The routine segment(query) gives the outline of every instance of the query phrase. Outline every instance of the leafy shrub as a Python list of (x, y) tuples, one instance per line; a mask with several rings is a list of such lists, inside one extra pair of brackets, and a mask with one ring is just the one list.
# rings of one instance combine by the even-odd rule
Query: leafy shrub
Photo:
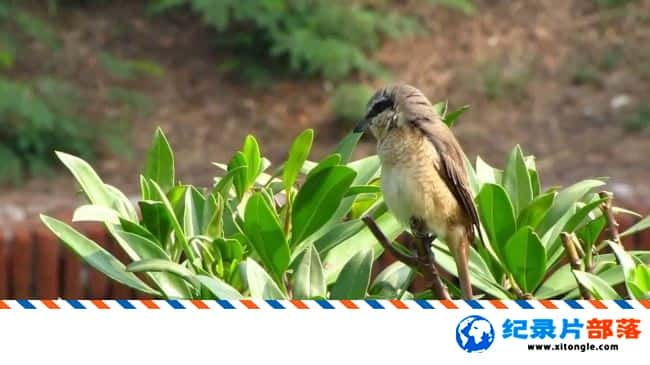
[[(214, 163), (223, 173), (211, 187), (203, 188), (176, 183), (174, 153), (160, 129), (156, 134), (140, 179), (141, 195), (139, 210), (117, 189), (104, 183), (86, 162), (69, 154), (57, 153), (60, 159), (72, 173), (88, 199), (88, 203), (75, 210), (73, 221), (102, 221), (132, 262), (125, 267), (110, 253), (68, 225), (51, 217), (41, 216), (45, 225), (89, 264), (116, 281), (152, 295), (169, 298), (211, 298), (234, 299), (245, 297), (276, 299), (297, 298), (432, 298), (431, 292), (413, 293), (409, 289), (416, 272), (400, 262), (390, 265), (372, 279), (373, 266), (383, 250), (361, 220), (362, 216), (371, 216), (390, 240), (394, 240), (404, 229), (387, 210), (377, 184), (380, 166), (377, 155), (348, 162), (360, 135), (351, 134), (343, 140), (334, 152), (318, 162), (308, 161), (314, 132), (308, 130), (299, 135), (291, 146), (287, 160), (279, 168), (271, 168), (254, 137), (248, 135), (242, 147), (226, 164)], [(473, 283), (484, 296), (504, 299), (531, 296), (539, 298), (575, 298), (585, 286), (597, 299), (618, 297), (612, 286), (625, 282), (630, 297), (639, 298), (650, 295), (646, 279), (648, 271), (641, 260), (650, 260), (650, 252), (626, 252), (616, 243), (596, 243), (606, 221), (597, 208), (603, 201), (591, 191), (604, 183), (598, 180), (586, 180), (558, 191), (556, 187), (543, 191), (532, 159), (516, 147), (510, 155), (505, 170), (499, 170), (478, 159), (476, 167), (469, 170), (487, 242), (478, 242), (470, 253), (470, 267)], [(574, 235), (584, 255), (584, 269), (561, 264), (564, 250), (559, 241), (562, 233)], [(453, 275), (456, 269), (447, 247), (436, 240), (433, 247), (439, 264)], [(464, 109), (448, 114), (444, 103), (435, 106), (451, 125)], [(650, 218), (645, 218), (623, 236), (650, 227)], [(616, 254), (599, 253), (603, 246), (610, 246)], [(453, 294), (459, 290), (449, 283)], [(144, 273), (144, 280), (133, 274)]]
[(329, 79), (341, 78), (354, 71), (360, 71), (373, 75), (381, 73), (380, 66), (366, 57), (366, 53), (379, 48), (382, 37), (394, 37), (418, 28), (413, 18), (354, 5), (344, 1), (308, 0), (283, 0), (270, 2), (260, 1), (242, 2), (234, 0), (156, 0), (150, 9), (156, 14), (185, 4), (201, 16), (203, 21), (221, 34), (231, 31), (226, 38), (221, 36), (216, 40), (220, 44), (231, 47), (236, 55), (235, 59), (226, 62), (228, 68), (237, 69), (257, 65), (255, 74), (259, 73), (260, 58), (268, 60), (284, 69), (287, 63), (292, 72), (310, 75), (319, 75)]
[(374, 91), (368, 86), (361, 84), (354, 84), (346, 83), (338, 86), (332, 98), (331, 104), (331, 108), (334, 116), (337, 120), (349, 125), (358, 122), (364, 115), (366, 111), (366, 104), (373, 94)]

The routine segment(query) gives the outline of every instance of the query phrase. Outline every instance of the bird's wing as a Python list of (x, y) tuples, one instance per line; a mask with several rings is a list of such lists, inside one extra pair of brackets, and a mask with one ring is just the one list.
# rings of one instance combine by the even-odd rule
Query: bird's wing
[[(464, 154), (459, 144), (449, 129), (442, 123), (437, 121), (435, 122), (428, 119), (418, 119), (413, 123), (434, 146), (440, 158), (441, 164), (439, 171), (441, 176), (450, 190), (469, 218), (472, 225), (475, 226), (481, 240), (483, 241), (481, 230), (480, 219), (472, 195), (468, 179)], [(470, 241), (473, 241), (474, 235), (473, 230), (469, 226)], [(436, 138), (440, 133), (444, 134), (446, 138)]]

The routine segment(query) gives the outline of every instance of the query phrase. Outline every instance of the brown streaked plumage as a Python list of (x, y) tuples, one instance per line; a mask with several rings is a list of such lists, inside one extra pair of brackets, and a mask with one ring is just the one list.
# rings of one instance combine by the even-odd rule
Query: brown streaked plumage
[(411, 229), (433, 234), (445, 241), (455, 258), (464, 299), (472, 295), (468, 266), (468, 248), (474, 239), (474, 228), (480, 234), (480, 222), (469, 185), (463, 150), (449, 128), (443, 123), (426, 97), (413, 86), (401, 84), (380, 89), (370, 100), (366, 117), (358, 127), (356, 131), (369, 130), (377, 140), (377, 151), (382, 163), (382, 189), (388, 209), (402, 222), (410, 225)]

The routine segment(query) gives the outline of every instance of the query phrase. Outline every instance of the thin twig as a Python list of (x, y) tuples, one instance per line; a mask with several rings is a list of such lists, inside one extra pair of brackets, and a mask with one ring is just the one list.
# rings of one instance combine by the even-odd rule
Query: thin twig
[(374, 220), (371, 216), (364, 216), (362, 219), (367, 226), (378, 241), (384, 248), (388, 252), (400, 261), (411, 267), (416, 268), (418, 267), (418, 258), (406, 255), (399, 251), (392, 245), (388, 239), (380, 229)]
[(620, 235), (618, 229), (618, 224), (615, 219), (612, 207), (613, 194), (611, 192), (603, 191), (599, 193), (599, 197), (605, 201), (600, 205), (600, 208), (607, 221), (608, 229), (610, 233), (612, 240), (622, 246)]
[[(562, 242), (565, 248), (565, 252), (569, 260), (572, 270), (580, 270), (580, 259), (577, 253), (576, 248), (573, 236), (565, 232), (561, 232), (561, 238)], [(580, 293), (583, 299), (593, 299), (589, 290), (580, 283), (580, 281), (577, 281)]]
[(438, 298), (451, 299), (447, 289), (442, 282), (435, 264), (435, 258), (432, 251), (429, 247), (431, 242), (426, 243), (425, 238), (419, 239), (416, 245), (418, 254), (417, 257), (407, 255), (397, 250), (379, 228), (373, 218), (365, 215), (362, 219), (367, 226), (378, 241), (386, 250), (400, 261), (416, 270), (422, 274), (427, 282), (431, 282), (431, 289)]

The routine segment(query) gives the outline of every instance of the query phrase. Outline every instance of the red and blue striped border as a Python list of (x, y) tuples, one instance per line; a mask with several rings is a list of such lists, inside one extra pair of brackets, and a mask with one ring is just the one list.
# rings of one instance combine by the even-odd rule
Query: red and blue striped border
[(293, 309), (353, 310), (357, 309), (384, 310), (423, 310), (440, 309), (444, 310), (465, 309), (567, 309), (571, 310), (590, 309), (640, 309), (650, 310), (650, 300), (369, 300), (263, 300), (253, 299), (231, 300), (158, 300), (136, 299), (102, 300), (82, 300), (60, 299), (55, 300), (35, 299), (25, 299), (21, 300), (0, 300), (0, 310), (22, 309), (26, 310), (43, 309), (55, 310), (60, 309), (123, 309), (127, 310), (136, 309), (154, 310), (159, 309), (191, 310), (216, 309), (226, 310), (237, 309), (272, 309), (276, 310)]

